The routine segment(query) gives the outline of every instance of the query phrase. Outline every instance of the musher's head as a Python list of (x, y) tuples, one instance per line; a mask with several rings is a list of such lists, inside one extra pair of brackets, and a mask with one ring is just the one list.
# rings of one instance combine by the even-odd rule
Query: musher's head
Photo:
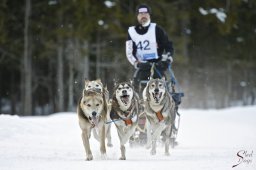
[(140, 24), (145, 27), (149, 25), (151, 21), (150, 19), (151, 9), (148, 5), (144, 4), (142, 4), (138, 6), (136, 10), (137, 14), (137, 19), (139, 23)]

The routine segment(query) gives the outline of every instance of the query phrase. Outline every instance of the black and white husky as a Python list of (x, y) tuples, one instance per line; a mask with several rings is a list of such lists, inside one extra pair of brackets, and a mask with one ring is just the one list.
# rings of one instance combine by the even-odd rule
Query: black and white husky
[(128, 141), (131, 136), (133, 135), (138, 124), (139, 104), (139, 99), (138, 95), (134, 90), (133, 86), (129, 83), (127, 82), (123, 82), (116, 85), (114, 91), (112, 99), (112, 107), (110, 115), (110, 117), (115, 124), (116, 126), (120, 142), (121, 155), (120, 160), (126, 160), (125, 149), (125, 145)]

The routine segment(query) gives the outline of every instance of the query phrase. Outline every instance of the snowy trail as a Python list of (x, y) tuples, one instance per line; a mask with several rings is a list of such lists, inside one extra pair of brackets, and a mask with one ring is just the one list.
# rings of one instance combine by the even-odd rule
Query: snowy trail
[[(181, 110), (181, 125), (178, 136), (179, 145), (175, 149), (171, 150), (171, 155), (168, 157), (164, 155), (164, 149), (158, 145), (156, 156), (150, 156), (149, 151), (141, 147), (130, 148), (128, 144), (126, 145), (127, 151), (127, 161), (118, 161), (120, 153), (118, 140), (115, 127), (112, 125), (112, 138), (114, 147), (107, 149), (108, 160), (100, 160), (99, 145), (93, 138), (91, 139), (94, 161), (84, 161), (84, 151), (80, 134), (81, 133), (76, 114), (72, 113), (60, 113), (45, 117), (23, 117), (4, 115), (0, 115), (0, 170), (54, 170), (58, 169), (65, 170), (78, 170), (82, 169), (99, 170), (113, 170), (117, 169), (128, 170), (138, 169), (157, 170), (162, 169), (185, 170), (205, 170), (209, 169), (224, 170), (256, 170), (256, 106), (253, 107), (235, 108), (219, 110)], [(243, 150), (248, 154), (252, 152), (251, 157), (247, 156), (243, 156), (243, 162), (234, 168), (232, 166), (239, 163), (239, 158), (236, 153)]]

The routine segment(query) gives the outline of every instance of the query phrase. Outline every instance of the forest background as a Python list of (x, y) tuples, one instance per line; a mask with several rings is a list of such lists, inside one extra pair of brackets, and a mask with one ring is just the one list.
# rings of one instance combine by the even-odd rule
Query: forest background
[(165, 29), (174, 46), (175, 52), (172, 67), (180, 88), (185, 94), (181, 104), (181, 108), (200, 108), (204, 109), (217, 108), (255, 104), (256, 86), (256, 0), (209, 0), (205, 1), (199, 0), (146, 0), (142, 1), (138, 0), (45, 0), (41, 1), (33, 0), (1, 0), (0, 5), (0, 114), (37, 115), (46, 115), (57, 112), (68, 111), (75, 111), (77, 102), (81, 95), (85, 79), (93, 80), (99, 78), (112, 92), (114, 80), (125, 81), (132, 79), (134, 69), (125, 56), (125, 45), (128, 27), (137, 24), (135, 8), (139, 3), (145, 3), (152, 7), (152, 20)]

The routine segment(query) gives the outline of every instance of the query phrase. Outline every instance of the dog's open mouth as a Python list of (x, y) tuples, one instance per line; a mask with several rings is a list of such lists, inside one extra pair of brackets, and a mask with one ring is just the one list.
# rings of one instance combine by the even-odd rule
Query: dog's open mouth
[(162, 92), (159, 93), (159, 92), (154, 93), (153, 91), (152, 95), (155, 101), (158, 103), (162, 96)]
[(94, 116), (90, 117), (89, 118), (92, 124), (94, 124), (96, 127), (98, 124), (98, 117)]
[(129, 103), (129, 97), (131, 96), (127, 95), (122, 95), (124, 96), (120, 96), (121, 101), (126, 105)]

